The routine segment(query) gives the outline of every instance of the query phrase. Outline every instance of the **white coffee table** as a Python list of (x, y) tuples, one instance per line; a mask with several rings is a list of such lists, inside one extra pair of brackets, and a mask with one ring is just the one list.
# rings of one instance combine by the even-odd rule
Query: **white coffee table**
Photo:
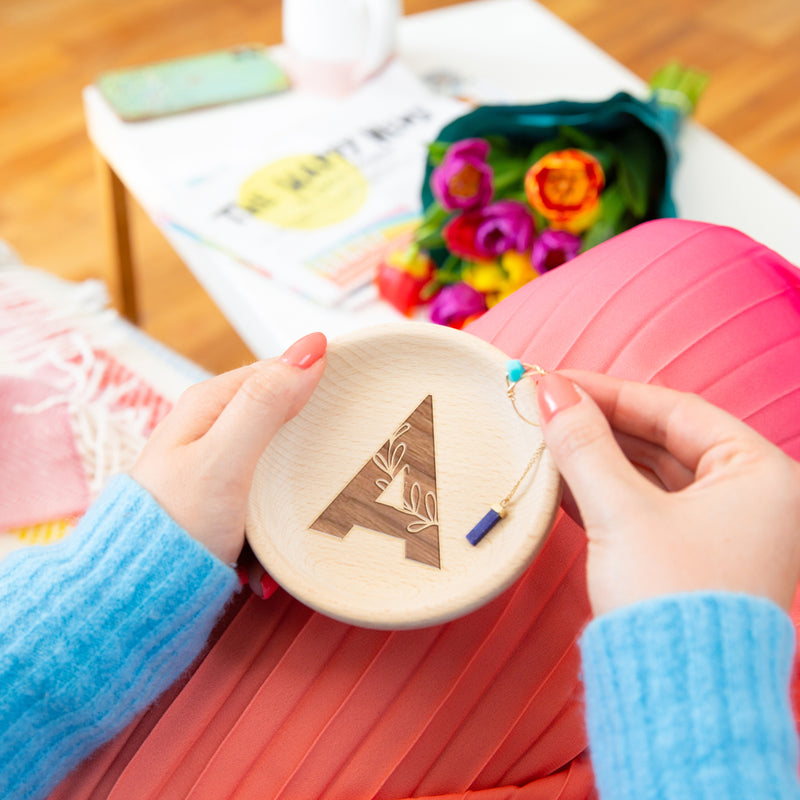
[[(370, 324), (398, 320), (398, 312), (376, 299), (355, 311), (323, 308), (304, 299), (222, 253), (192, 239), (159, 222), (165, 198), (194, 174), (214, 147), (252, 147), (266, 120), (274, 131), (284, 118), (313, 120), (332, 102), (295, 92), (285, 95), (142, 123), (121, 123), (93, 85), (83, 90), (88, 132), (107, 171), (109, 196), (127, 316), (136, 317), (124, 192), (130, 192), (160, 227), (169, 241), (253, 352), (260, 357), (271, 357), (308, 331), (321, 330), (331, 337)], [(498, 88), (513, 102), (540, 102), (557, 99), (600, 100), (620, 90), (644, 96), (646, 86), (634, 75), (533, 0), (482, 0), (404, 18), (400, 24), (398, 56), (420, 76), (442, 68)], [(686, 125), (680, 142), (681, 158), (673, 187), (680, 216), (737, 227), (800, 265), (800, 241), (795, 233), (800, 217), (800, 198), (708, 131), (693, 122)]]

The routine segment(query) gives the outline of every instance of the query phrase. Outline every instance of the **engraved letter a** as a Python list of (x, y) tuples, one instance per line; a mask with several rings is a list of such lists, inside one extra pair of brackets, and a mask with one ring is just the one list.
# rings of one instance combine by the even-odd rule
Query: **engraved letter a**
[[(436, 477), (433, 420), (433, 399), (429, 394), (309, 527), (313, 530), (343, 539), (356, 526), (405, 540), (405, 558), (440, 569)], [(390, 505), (380, 498), (391, 484), (404, 480), (402, 499)]]

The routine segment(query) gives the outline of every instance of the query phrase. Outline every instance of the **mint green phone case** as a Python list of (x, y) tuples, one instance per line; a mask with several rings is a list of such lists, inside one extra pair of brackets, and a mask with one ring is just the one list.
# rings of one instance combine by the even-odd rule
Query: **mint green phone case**
[(253, 45), (238, 47), (187, 58), (175, 59), (137, 68), (105, 72), (97, 78), (96, 85), (120, 117), (127, 121), (142, 120), (262, 96), (287, 89), (290, 83), (284, 72), (269, 56), (267, 48)]

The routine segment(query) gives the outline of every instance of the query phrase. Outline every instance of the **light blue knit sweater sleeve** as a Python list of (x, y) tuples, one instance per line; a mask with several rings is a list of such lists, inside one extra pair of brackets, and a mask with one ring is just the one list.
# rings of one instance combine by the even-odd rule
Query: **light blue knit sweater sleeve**
[(601, 800), (780, 800), (800, 798), (797, 736), (790, 705), (789, 688), (795, 642), (793, 625), (785, 612), (767, 600), (732, 593), (712, 592), (683, 594), (650, 600), (601, 616), (588, 625), (581, 640), (590, 749)]
[(132, 478), (124, 475), (115, 477), (69, 537), (55, 545), (17, 551), (0, 563), (0, 798), (26, 799), (44, 797), (73, 767), (123, 728), (166, 689), (188, 667), (201, 650), (212, 627), (238, 584), (235, 572), (186, 534)]

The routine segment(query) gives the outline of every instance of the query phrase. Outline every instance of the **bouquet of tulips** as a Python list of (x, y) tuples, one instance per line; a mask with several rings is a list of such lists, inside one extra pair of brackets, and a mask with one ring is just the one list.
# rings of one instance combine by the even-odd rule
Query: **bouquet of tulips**
[(622, 92), (601, 103), (558, 102), (537, 106), (481, 107), (448, 125), (430, 147), (426, 177), (422, 192), (423, 218), (407, 248), (390, 254), (375, 277), (380, 295), (408, 316), (425, 305), (431, 321), (460, 328), (522, 286), (604, 240), (643, 221), (657, 217), (676, 216), (669, 186), (677, 157), (675, 143), (682, 120), (691, 113), (707, 81), (705, 75), (672, 64), (653, 77), (651, 97), (645, 102)]

